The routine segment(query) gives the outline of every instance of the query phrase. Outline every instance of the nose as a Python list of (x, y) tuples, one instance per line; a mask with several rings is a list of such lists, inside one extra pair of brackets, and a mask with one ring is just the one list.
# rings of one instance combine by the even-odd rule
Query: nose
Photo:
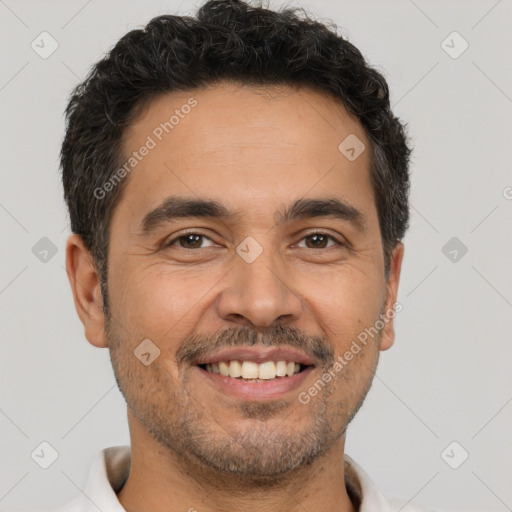
[(224, 281), (225, 285), (216, 302), (218, 315), (223, 319), (241, 325), (255, 327), (270, 327), (275, 321), (291, 322), (299, 318), (303, 310), (303, 302), (298, 293), (294, 291), (294, 286), (282, 265), (278, 265), (278, 259), (265, 250), (254, 262), (248, 263), (239, 257), (235, 257), (234, 268), (229, 272)]

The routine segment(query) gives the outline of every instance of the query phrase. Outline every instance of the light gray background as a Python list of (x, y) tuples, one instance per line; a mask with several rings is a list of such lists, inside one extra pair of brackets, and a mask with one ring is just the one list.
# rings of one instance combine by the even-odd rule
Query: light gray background
[[(499, 511), (512, 510), (512, 449), (510, 441), (512, 407), (510, 322), (512, 311), (512, 183), (511, 162), (512, 70), (510, 66), (512, 6), (510, 0), (454, 1), (399, 0), (393, 1), (304, 1), (300, 4), (321, 18), (331, 18), (389, 80), (395, 112), (408, 123), (415, 148), (412, 164), (411, 227), (405, 241), (406, 248), (399, 297), (404, 309), (397, 317), (397, 341), (390, 351), (383, 353), (373, 388), (348, 433), (347, 451), (368, 473), (383, 492), (445, 509)], [(1, 167), (0, 218), (2, 229), (2, 264), (0, 270), (1, 358), (0, 435), (0, 510), (50, 509), (78, 494), (84, 488), (91, 459), (105, 446), (129, 443), (125, 403), (116, 386), (107, 352), (88, 345), (76, 314), (64, 267), (64, 247), (69, 228), (61, 191), (58, 158), (63, 131), (63, 112), (71, 89), (122, 34), (161, 13), (193, 13), (199, 2), (74, 0), (32, 1), (0, 0), (1, 34)], [(56, 463), (43, 471), (29, 455), (44, 440), (60, 453)], [(49, 31), (60, 47), (45, 60), (31, 49), (31, 42), (43, 31)], [(457, 469), (450, 468), (440, 454), (454, 440), (469, 453), (469, 459)], [(453, 60), (440, 45), (455, 30), (470, 44), (468, 50)], [(32, 253), (32, 246), (46, 236), (57, 246), (57, 253), (44, 264)], [(455, 236), (469, 249), (456, 263), (443, 254), (442, 247)], [(460, 457), (461, 447), (449, 454), (452, 461)], [(461, 40), (446, 41), (457, 50)]]

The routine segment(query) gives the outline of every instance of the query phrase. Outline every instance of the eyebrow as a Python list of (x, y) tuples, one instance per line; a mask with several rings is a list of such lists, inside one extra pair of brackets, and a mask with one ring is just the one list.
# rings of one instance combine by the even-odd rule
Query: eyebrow
[[(241, 218), (241, 213), (230, 209), (218, 201), (180, 196), (169, 196), (161, 204), (144, 216), (141, 223), (141, 231), (143, 235), (148, 235), (161, 226), (176, 219), (191, 218), (205, 218), (216, 219), (227, 222), (232, 222)], [(303, 198), (296, 201), (289, 206), (282, 209), (276, 216), (276, 224), (278, 225), (300, 219), (323, 217), (331, 217), (343, 220), (352, 224), (358, 231), (365, 232), (367, 225), (366, 217), (360, 210), (336, 197), (326, 198)]]

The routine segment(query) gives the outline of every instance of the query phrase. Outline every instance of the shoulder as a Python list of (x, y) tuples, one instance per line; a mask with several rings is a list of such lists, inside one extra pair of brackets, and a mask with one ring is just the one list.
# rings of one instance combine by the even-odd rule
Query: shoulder
[(117, 498), (117, 493), (124, 484), (129, 473), (131, 462), (131, 450), (129, 446), (116, 446), (105, 448), (94, 457), (90, 468), (87, 483), (84, 490), (75, 498), (51, 512), (98, 512), (99, 509), (103, 512), (125, 512)]
[(441, 512), (441, 511), (426, 507), (406, 500), (393, 497), (388, 497), (383, 495), (365, 471), (349, 456), (345, 454), (345, 481), (347, 490), (359, 512), (395, 512), (399, 510), (405, 512)]

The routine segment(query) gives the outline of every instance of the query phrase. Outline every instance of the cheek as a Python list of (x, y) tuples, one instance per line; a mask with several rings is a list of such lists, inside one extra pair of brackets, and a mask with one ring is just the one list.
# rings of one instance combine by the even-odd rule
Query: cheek
[(345, 345), (355, 338), (366, 328), (375, 323), (379, 316), (384, 299), (384, 287), (380, 285), (379, 276), (370, 268), (368, 272), (364, 272), (356, 266), (347, 264), (322, 276), (316, 275), (314, 281), (309, 279), (309, 284), (305, 284), (306, 295), (313, 311), (325, 326), (326, 334), (336, 342), (339, 351), (343, 350)]
[(140, 335), (158, 340), (176, 334), (176, 330), (182, 330), (193, 318), (196, 311), (201, 311), (201, 307), (209, 300), (208, 292), (214, 293), (216, 283), (221, 279), (223, 274), (218, 271), (191, 269), (184, 271), (165, 263), (158, 263), (138, 269), (130, 268), (119, 269), (109, 282), (109, 291), (112, 282), (111, 302), (112, 314), (134, 335)]

